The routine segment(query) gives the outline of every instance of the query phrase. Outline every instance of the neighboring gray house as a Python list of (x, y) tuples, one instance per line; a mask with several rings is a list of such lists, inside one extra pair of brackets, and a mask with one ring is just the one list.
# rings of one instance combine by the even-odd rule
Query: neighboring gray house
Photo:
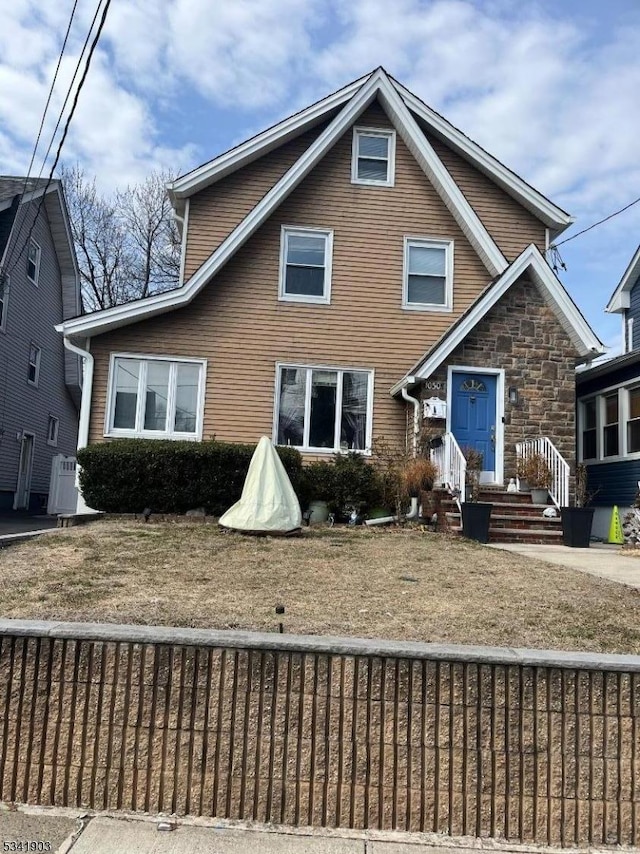
[(81, 391), (81, 369), (78, 357), (64, 349), (62, 340), (53, 325), (81, 313), (80, 282), (66, 206), (60, 181), (52, 181), (47, 189), (45, 179), (30, 179), (25, 187), (25, 178), (0, 176), (0, 511), (28, 509), (37, 511), (46, 508), (52, 457), (57, 454), (74, 455), (76, 450), (78, 413)]
[(579, 369), (577, 375), (578, 460), (587, 466), (589, 490), (594, 493), (593, 503), (596, 508), (594, 523), (594, 535), (607, 537), (613, 506), (618, 506), (622, 517), (634, 502), (640, 480), (640, 245), (605, 308), (608, 313), (618, 313), (621, 317), (623, 351), (621, 355), (596, 363), (588, 369)]

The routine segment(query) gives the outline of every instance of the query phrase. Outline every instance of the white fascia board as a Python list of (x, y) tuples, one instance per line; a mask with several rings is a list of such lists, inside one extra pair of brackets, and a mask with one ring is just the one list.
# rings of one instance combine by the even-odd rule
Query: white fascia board
[(291, 193), (322, 158), (330, 148), (375, 98), (384, 72), (376, 71), (344, 107), (331, 123), (298, 160), (249, 213), (190, 279), (182, 287), (140, 300), (111, 308), (67, 321), (60, 330), (66, 335), (92, 335), (133, 322), (143, 317), (147, 318), (188, 304), (217, 271), (222, 267), (262, 224), (276, 207)]
[(464, 340), (467, 336), (516, 281), (526, 272), (530, 270), (560, 321), (569, 334), (581, 355), (594, 357), (605, 352), (604, 347), (569, 296), (562, 284), (553, 273), (535, 245), (531, 243), (510, 266), (504, 274), (472, 308), (452, 333), (426, 359), (414, 366), (407, 375), (390, 389), (390, 393), (393, 397), (400, 392), (402, 387), (419, 379), (427, 379)]
[(289, 117), (247, 141), (168, 184), (167, 189), (174, 205), (180, 200), (193, 194), (276, 148), (321, 121), (324, 115), (345, 104), (372, 75), (366, 75), (298, 113)]
[(513, 197), (539, 217), (548, 226), (552, 228), (554, 237), (574, 222), (574, 218), (556, 205), (474, 142), (462, 132), (425, 104), (401, 84), (394, 80), (393, 84), (410, 110), (422, 118), (433, 130), (438, 135), (443, 137), (466, 158), (501, 186)]
[(394, 124), (410, 150), (480, 257), (492, 276), (500, 275), (507, 267), (508, 263), (504, 256), (424, 135), (404, 102), (385, 74), (380, 81), (380, 97)]
[(620, 312), (630, 307), (630, 291), (640, 276), (640, 246), (639, 246), (625, 271), (621, 280), (605, 308), (605, 312), (612, 313)]

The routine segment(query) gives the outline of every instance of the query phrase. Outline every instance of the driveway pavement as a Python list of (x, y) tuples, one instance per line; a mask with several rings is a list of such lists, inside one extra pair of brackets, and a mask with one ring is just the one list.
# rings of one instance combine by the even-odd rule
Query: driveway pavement
[(634, 557), (619, 546), (593, 542), (588, 549), (572, 548), (557, 544), (533, 544), (513, 543), (511, 544), (491, 544), (490, 547), (497, 548), (574, 569), (612, 581), (640, 589), (640, 557)]
[(0, 513), (0, 536), (28, 533), (57, 527), (57, 516), (37, 515), (19, 511)]

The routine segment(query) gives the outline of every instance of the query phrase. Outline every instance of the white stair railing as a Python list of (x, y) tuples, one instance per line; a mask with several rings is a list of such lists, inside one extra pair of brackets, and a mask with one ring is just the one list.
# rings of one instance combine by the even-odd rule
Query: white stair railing
[[(558, 509), (569, 504), (569, 479), (570, 469), (569, 465), (550, 440), (546, 437), (528, 439), (516, 444), (516, 454), (518, 463), (538, 454), (543, 457), (552, 474), (552, 482), (548, 491), (552, 501)], [(519, 478), (517, 478), (518, 489), (520, 485)]]
[(455, 438), (452, 433), (445, 433), (441, 438), (443, 443), (436, 448), (431, 449), (430, 456), (438, 471), (437, 484), (446, 488), (457, 497), (459, 503), (465, 502), (466, 460)]

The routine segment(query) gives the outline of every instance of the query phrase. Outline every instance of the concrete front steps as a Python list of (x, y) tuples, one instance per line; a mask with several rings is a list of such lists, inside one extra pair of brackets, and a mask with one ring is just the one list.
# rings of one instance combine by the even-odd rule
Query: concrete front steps
[[(504, 490), (487, 488), (480, 491), (479, 501), (493, 504), (491, 515), (489, 535), (489, 543), (522, 543), (537, 544), (562, 543), (562, 531), (560, 514), (553, 518), (543, 517), (543, 511), (552, 504), (532, 504), (530, 493), (509, 493)], [(445, 525), (450, 533), (461, 535), (462, 531), (460, 513), (456, 503), (451, 497), (443, 495), (440, 506), (444, 515)]]

